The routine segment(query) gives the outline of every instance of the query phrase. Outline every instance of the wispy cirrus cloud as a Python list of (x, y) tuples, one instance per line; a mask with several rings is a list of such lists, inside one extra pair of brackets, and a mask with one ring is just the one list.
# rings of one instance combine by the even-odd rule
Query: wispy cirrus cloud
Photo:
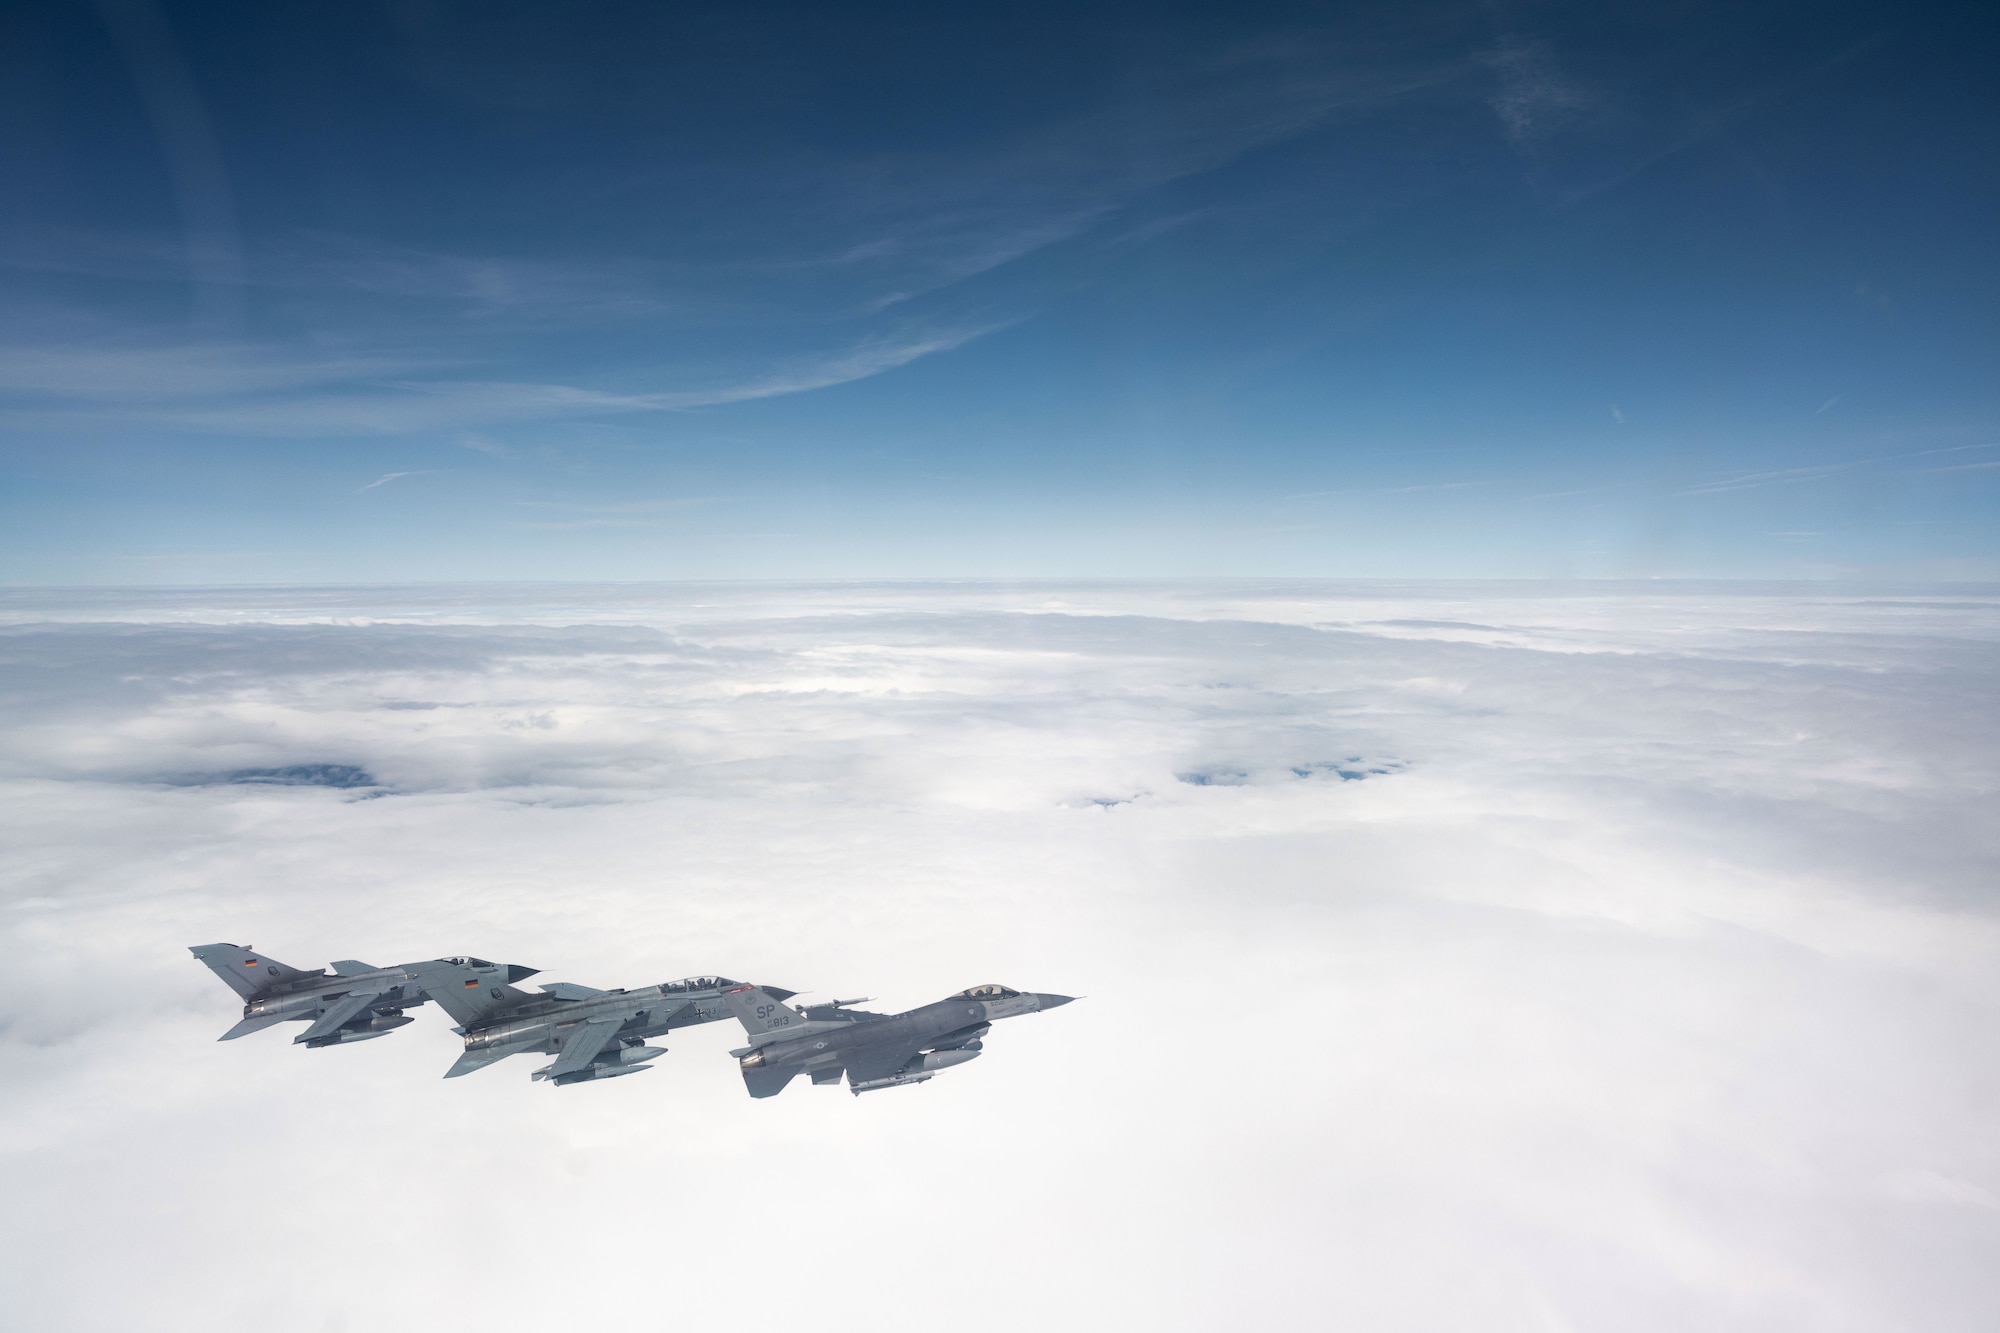
[[(2000, 443), (1980, 443), (1911, 451), (1814, 465), (1766, 470), (1719, 479), (1673, 492), (1679, 496), (1696, 496), (1759, 488), (1766, 486), (1808, 482), (1880, 465), (1983, 450), (2000, 449)], [(1978, 462), (1969, 464), (1919, 469), (1928, 472), (1979, 470), (2000, 465), (1993, 462)]]
[[(718, 245), (670, 253), (635, 241), (607, 247), (445, 246), (324, 229), (295, 229), (220, 246), (205, 234), (170, 243), (155, 235), (102, 229), (0, 236), (0, 266), (164, 280), (184, 272), (193, 245), (206, 271), (229, 272), (232, 285), (297, 297), (345, 295), (402, 302), (398, 320), (455, 317), (466, 309), (522, 325), (567, 325), (576, 318), (643, 318), (680, 326), (756, 315), (865, 318), (1075, 237), (1158, 186), (1218, 169), (1253, 152), (1334, 124), (1449, 91), (1479, 67), (1471, 58), (1438, 56), (1427, 40), (1360, 42), (1304, 30), (1193, 54), (1151, 73), (1145, 95), (1175, 109), (1170, 117), (1135, 116), (1128, 105), (1101, 106), (1021, 126), (978, 147), (936, 151), (795, 152), (764, 164), (769, 199), (753, 193), (732, 206), (812, 217), (812, 227), (793, 229), (759, 218), (755, 246)], [(627, 188), (641, 194), (658, 186), (641, 172)]]
[(1856, 470), (1879, 460), (1865, 459), (1837, 463), (1769, 470), (1735, 476), (1688, 488), (1675, 492), (1678, 496), (1696, 496), (1759, 488), (1765, 486), (1809, 481)]
[(1388, 486), (1337, 488), (1292, 494), (1283, 497), (1287, 502), (1340, 496), (1401, 494), (1436, 491), (1449, 491), (1483, 487), (1495, 484), (1489, 480), (1456, 480), (1451, 481)]
[[(1128, 106), (1089, 111), (1036, 127), (981, 153), (909, 154), (824, 167), (832, 219), (857, 234), (833, 259), (845, 266), (893, 274), (896, 287), (878, 297), (900, 300), (972, 277), (1076, 236), (1159, 186), (1217, 170), (1251, 153), (1333, 125), (1448, 92), (1477, 68), (1471, 60), (1408, 47), (1341, 40), (1324, 33), (1303, 31), (1229, 47), (1184, 64), (1147, 91), (1172, 117), (1135, 117)], [(811, 163), (795, 168), (808, 183), (815, 174)]]
[(652, 395), (653, 400), (662, 408), (690, 408), (714, 406), (804, 392), (869, 378), (935, 354), (950, 351), (1016, 322), (1004, 321), (958, 329), (925, 333), (909, 337), (872, 339), (838, 352), (803, 358), (759, 377), (716, 387)]
[(173, 433), (310, 438), (452, 432), (475, 426), (661, 410), (666, 406), (654, 396), (619, 394), (567, 385), (496, 381), (454, 380), (440, 381), (363, 382), (305, 393), (213, 397), (203, 401), (89, 401), (7, 410), (0, 418), (21, 429), (112, 428)]
[(447, 359), (361, 353), (314, 355), (237, 343), (155, 343), (65, 346), (24, 344), (0, 347), (0, 396), (20, 402), (121, 403), (164, 403), (281, 393), (330, 384), (434, 372), (451, 364)]
[(379, 488), (402, 478), (419, 475), (427, 475), (435, 469), (415, 469), (390, 472), (359, 488), (363, 492)]
[(795, 356), (762, 369), (692, 387), (622, 391), (560, 383), (462, 378), (415, 378), (422, 361), (381, 357), (303, 357), (239, 347), (12, 349), (0, 352), (1, 419), (26, 430), (108, 426), (185, 433), (311, 437), (429, 433), (517, 422), (693, 410), (802, 393), (868, 378), (953, 349), (1007, 325), (994, 322), (949, 329), (916, 329)]
[[(51, 341), (44, 326), (1, 331), (0, 421), (21, 432), (78, 430), (304, 439), (450, 433), (498, 455), (514, 446), (476, 436), (515, 423), (600, 419), (727, 407), (854, 383), (954, 350), (1032, 315), (1036, 295), (952, 292), (964, 281), (1084, 234), (1158, 186), (1221, 168), (1259, 149), (1450, 88), (1475, 65), (1406, 38), (1358, 42), (1306, 30), (1185, 49), (1147, 71), (1144, 95), (1174, 108), (1172, 116), (1136, 116), (1126, 99), (1102, 99), (1054, 116), (1021, 118), (977, 144), (928, 149), (874, 145), (786, 150), (748, 178), (732, 167), (708, 190), (675, 189), (671, 204), (698, 242), (662, 247), (655, 236), (510, 237), (501, 229), (462, 242), (298, 228), (230, 241), (225, 267), (250, 308), (275, 311), (326, 340), (186, 343), (163, 334), (173, 319), (103, 318), (116, 337)], [(124, 279), (134, 291), (185, 275), (189, 250), (148, 234), (99, 229), (0, 236), (0, 265)], [(636, 171), (629, 182), (632, 199), (657, 198), (667, 178)], [(609, 325), (646, 334), (579, 343)], [(219, 247), (206, 232), (186, 244)], [(679, 161), (662, 172), (700, 171)]]
[(1518, 150), (1533, 151), (1541, 140), (1580, 114), (1591, 100), (1581, 87), (1562, 72), (1548, 43), (1510, 38), (1500, 43), (1485, 59), (1496, 75), (1496, 88), (1489, 102), (1511, 142)]

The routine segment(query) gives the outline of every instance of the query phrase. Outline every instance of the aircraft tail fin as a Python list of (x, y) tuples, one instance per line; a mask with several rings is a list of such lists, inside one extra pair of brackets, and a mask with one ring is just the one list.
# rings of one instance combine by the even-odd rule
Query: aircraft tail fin
[(723, 997), (750, 1037), (754, 1038), (806, 1022), (803, 1016), (761, 987), (746, 985), (724, 990)]
[(308, 972), (290, 967), (255, 952), (250, 947), (226, 943), (190, 946), (190, 952), (213, 971), (245, 1000), (252, 999), (277, 983), (299, 977), (322, 974), (323, 969)]
[(532, 997), (509, 983), (532, 974), (534, 970), (515, 965), (495, 964), (474, 958), (447, 958), (426, 965), (414, 974), (417, 982), (461, 1027), (476, 1026), (489, 1014)]

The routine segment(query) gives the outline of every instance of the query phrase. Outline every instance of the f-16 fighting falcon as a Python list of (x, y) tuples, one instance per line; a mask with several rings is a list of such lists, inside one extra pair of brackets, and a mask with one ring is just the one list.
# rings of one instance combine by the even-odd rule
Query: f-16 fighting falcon
[(738, 1058), (748, 1092), (756, 1099), (777, 1095), (798, 1073), (808, 1072), (814, 1085), (838, 1085), (844, 1071), (852, 1094), (925, 1082), (938, 1071), (976, 1059), (993, 1021), (1068, 1004), (1074, 997), (1043, 993), (1023, 993), (998, 985), (982, 985), (898, 1015), (883, 1015), (844, 1007), (860, 1000), (831, 1002), (795, 1010), (782, 1003), (790, 995), (749, 986), (731, 986), (722, 993), (749, 1035), (751, 1044), (730, 1052)]
[[(427, 969), (462, 964), (493, 968), (479, 959), (447, 959), (382, 968), (354, 960), (339, 960), (322, 969), (306, 971), (281, 964), (247, 946), (221, 943), (190, 947), (190, 951), (244, 999), (243, 1018), (219, 1039), (231, 1040), (283, 1021), (309, 1021), (310, 1026), (293, 1041), (314, 1048), (377, 1038), (412, 1021), (402, 1011), (427, 1002), (422, 976)], [(535, 969), (509, 965), (502, 969), (510, 982), (534, 975)]]
[[(427, 992), (456, 1020), (464, 1037), (464, 1052), (444, 1077), (458, 1077), (520, 1052), (554, 1053), (557, 1059), (534, 1072), (532, 1078), (563, 1085), (639, 1073), (667, 1048), (647, 1046), (644, 1040), (680, 1028), (728, 1018), (733, 1012), (721, 993), (740, 984), (718, 976), (695, 977), (632, 990), (600, 990), (568, 983), (543, 984), (538, 995), (516, 990), (505, 970), (476, 960), (452, 960), (458, 963), (424, 974)], [(795, 991), (767, 988), (764, 993), (789, 999)]]

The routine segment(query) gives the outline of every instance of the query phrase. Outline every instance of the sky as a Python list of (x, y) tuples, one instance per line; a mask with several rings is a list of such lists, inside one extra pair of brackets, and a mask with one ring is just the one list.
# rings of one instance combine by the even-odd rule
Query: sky
[[(2000, 22), (1990, 6), (1824, 2), (907, 5), (17, 2), (0, 7), (0, 1085), (0, 1311), (47, 1333), (480, 1325), (1200, 1332), (1336, 1326), (1380, 1333), (1981, 1333), (2000, 1325), (2000, 916), (2000, 698)], [(461, 1043), (432, 1006), (384, 1041), (307, 1051), (283, 1028), (223, 1044), (240, 1002), (185, 951), (223, 940), (304, 968), (473, 953), (600, 989), (715, 973), (898, 1010), (985, 982), (1084, 998), (997, 1028), (979, 1060), (910, 1090), (744, 1095), (731, 1023), (677, 1033), (643, 1077), (552, 1089), (521, 1059), (445, 1081)]]
[[(460, 1326), (1035, 1330), (1353, 1328), (1395, 1333), (1987, 1333), (1999, 1312), (2000, 923), (1994, 913), (2000, 603), (1991, 593), (1884, 596), (1747, 584), (1117, 582), (591, 586), (4, 590), (0, 612), (0, 1304), (15, 1325), (58, 1333)], [(678, 1032), (644, 1076), (554, 1089), (522, 1057), (445, 1081), (460, 1044), (433, 1005), (383, 1041), (308, 1051), (289, 1026), (222, 1043), (240, 1003), (185, 947), (240, 942), (296, 967), (472, 953), (600, 989), (715, 972), (900, 1010), (987, 981), (1084, 998), (996, 1026), (980, 1059), (917, 1087), (862, 1095), (802, 1085), (753, 1102), (730, 1058), (734, 1023)], [(347, 785), (272, 785), (244, 772), (334, 765)]]
[(1258, 576), (1990, 579), (2000, 570), (2000, 144), (1991, 6), (1842, 3), (1024, 5), (238, 4), (21, 0), (0, 17), (0, 580), (17, 585), (560, 579)]

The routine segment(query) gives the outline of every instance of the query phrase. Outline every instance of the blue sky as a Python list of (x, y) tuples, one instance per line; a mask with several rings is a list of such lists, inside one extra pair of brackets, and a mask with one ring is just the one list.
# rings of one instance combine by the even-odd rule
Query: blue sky
[(2000, 148), (1987, 7), (1844, 4), (1021, 6), (201, 5), (9, 5), (0, 94), (0, 580), (30, 582), (1008, 575), (1791, 576), (1993, 577), (2000, 573)]

